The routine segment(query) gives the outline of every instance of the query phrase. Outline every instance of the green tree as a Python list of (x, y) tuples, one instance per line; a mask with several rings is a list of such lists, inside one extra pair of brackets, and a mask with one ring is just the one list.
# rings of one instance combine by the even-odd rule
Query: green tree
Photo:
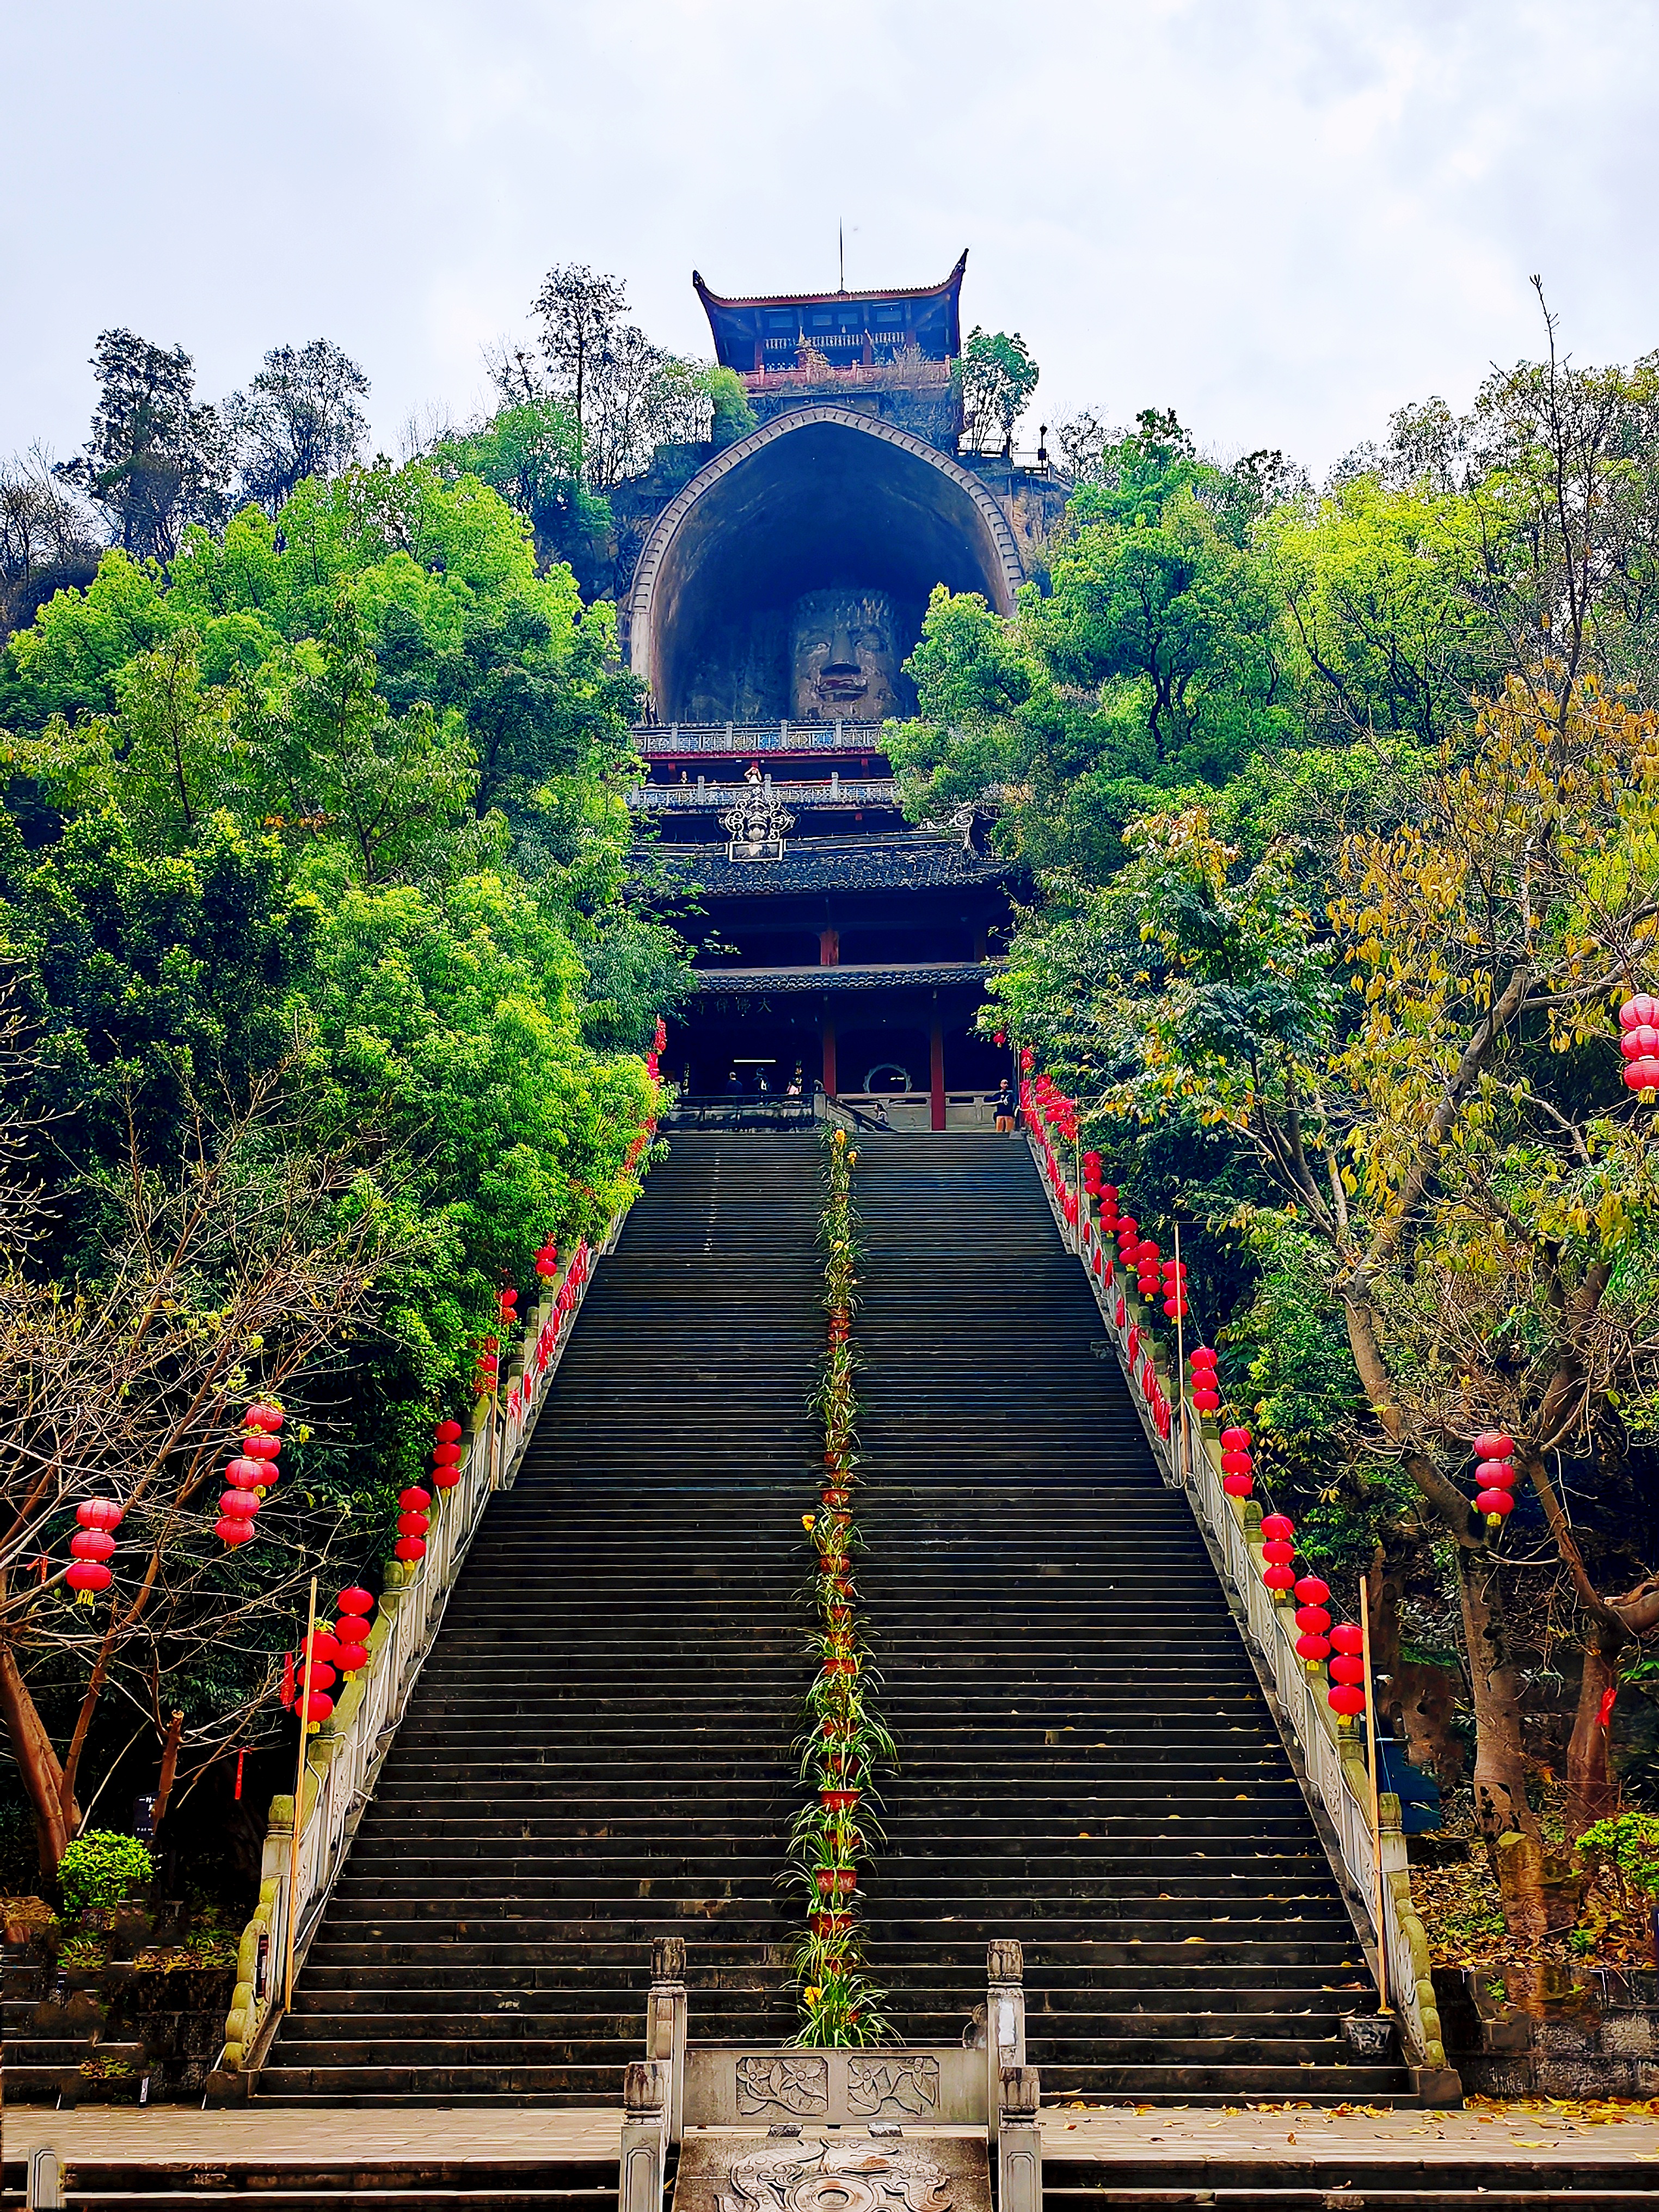
[(62, 474), (105, 511), (118, 544), (129, 555), (167, 560), (176, 551), (184, 523), (220, 516), (230, 471), (228, 443), (216, 411), (194, 401), (194, 364), (179, 345), (166, 350), (123, 328), (100, 332), (91, 363), (100, 390), (89, 439), (82, 454), (62, 466)]
[(1013, 428), (1026, 409), (1040, 377), (1040, 368), (1019, 334), (989, 333), (976, 326), (951, 364), (952, 381), (961, 402), (964, 436), (973, 452), (981, 451), (988, 439), (998, 434), (1006, 451), (1011, 447)]
[(424, 864), (437, 842), (455, 833), (471, 806), (477, 787), (477, 757), (460, 727), (422, 700), (394, 714), (377, 688), (378, 668), (353, 595), (342, 592), (314, 650), (297, 652), (264, 713), (250, 754), (257, 785), (289, 836), (336, 837), (348, 846), (360, 882), (380, 882)]

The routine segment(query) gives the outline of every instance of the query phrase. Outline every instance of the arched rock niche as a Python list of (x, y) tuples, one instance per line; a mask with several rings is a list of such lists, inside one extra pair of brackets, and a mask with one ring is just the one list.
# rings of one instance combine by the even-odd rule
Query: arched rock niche
[(725, 449), (693, 477), (657, 519), (641, 556), (629, 600), (629, 664), (647, 681), (661, 720), (770, 720), (790, 712), (787, 645), (791, 607), (806, 594), (836, 588), (887, 592), (897, 611), (902, 653), (914, 647), (932, 588), (980, 592), (1000, 613), (1012, 613), (1024, 573), (1014, 538), (1000, 507), (976, 477), (913, 434), (845, 407), (822, 405), (792, 410)]

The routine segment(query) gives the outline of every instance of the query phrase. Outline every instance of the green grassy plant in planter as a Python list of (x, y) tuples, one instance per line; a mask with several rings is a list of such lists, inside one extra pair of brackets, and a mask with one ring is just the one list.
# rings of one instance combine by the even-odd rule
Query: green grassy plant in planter
[(108, 1831), (89, 1831), (70, 1842), (59, 1863), (58, 1875), (65, 1914), (75, 1915), (88, 1909), (111, 1909), (143, 1891), (152, 1880), (154, 1869), (150, 1852), (134, 1837)]
[(816, 1565), (808, 1595), (812, 1622), (805, 1638), (817, 1669), (805, 1700), (801, 1773), (811, 1795), (793, 1825), (787, 1881), (802, 1893), (806, 1925), (791, 1963), (799, 1985), (800, 2020), (794, 2044), (817, 2048), (868, 2045), (892, 2039), (881, 1991), (861, 1971), (859, 1869), (880, 1832), (874, 1817), (873, 1774), (895, 1762), (894, 1741), (869, 1702), (878, 1686), (860, 1620), (854, 1562), (863, 1548), (854, 1511), (858, 1405), (854, 1380), (857, 1363), (851, 1340), (860, 1250), (851, 1193), (857, 1154), (842, 1130), (834, 1129), (825, 1139), (827, 1194), (819, 1233), (825, 1252), (826, 1348), (811, 1405), (822, 1421), (824, 1445), (819, 1510), (801, 1515)]

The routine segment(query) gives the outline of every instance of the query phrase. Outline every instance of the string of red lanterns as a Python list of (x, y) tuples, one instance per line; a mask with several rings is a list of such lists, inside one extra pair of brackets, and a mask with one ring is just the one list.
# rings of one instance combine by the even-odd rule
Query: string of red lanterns
[(1486, 1516), (1489, 1530), (1498, 1528), (1515, 1505), (1511, 1492), (1516, 1480), (1514, 1441), (1505, 1433), (1491, 1430), (1474, 1438), (1475, 1480), (1479, 1486), (1474, 1502), (1476, 1509)]
[(1250, 1449), (1252, 1436), (1248, 1427), (1231, 1426), (1221, 1431), (1221, 1465), (1223, 1489), (1226, 1495), (1243, 1500), (1251, 1498), (1254, 1486), (1254, 1462)]
[(224, 1472), (228, 1486), (221, 1497), (215, 1533), (228, 1549), (234, 1549), (253, 1538), (254, 1520), (267, 1493), (276, 1484), (283, 1415), (280, 1407), (258, 1401), (246, 1410), (242, 1421), (244, 1432), (238, 1453), (228, 1461)]
[[(1318, 1575), (1296, 1572), (1295, 1524), (1286, 1515), (1269, 1511), (1261, 1519), (1263, 1583), (1276, 1598), (1295, 1597), (1297, 1656), (1311, 1674), (1329, 1661), (1328, 1705), (1344, 1724), (1366, 1711), (1363, 1629), (1352, 1623), (1332, 1625), (1329, 1585)], [(1120, 1263), (1135, 1274), (1137, 1291), (1148, 1302), (1158, 1298), (1168, 1320), (1184, 1321), (1189, 1313), (1185, 1264), (1164, 1257), (1132, 1215), (1120, 1213), (1120, 1190), (1104, 1183), (1102, 1158), (1093, 1151), (1082, 1157), (1082, 1200), (1097, 1202), (1101, 1237), (1115, 1234)], [(1052, 1128), (1067, 1143), (1077, 1143), (1077, 1109), (1046, 1076), (1031, 1077), (1036, 1054), (1028, 1046), (1020, 1052), (1022, 1106), (1042, 1152), (1067, 1222), (1079, 1222), (1079, 1199), (1069, 1191), (1048, 1133)], [(1638, 1089), (1659, 1088), (1659, 1002), (1639, 998), (1621, 1009), (1628, 1082)], [(1477, 1478), (1484, 1484), (1476, 1502), (1495, 1526), (1512, 1505), (1512, 1443), (1495, 1433), (1476, 1438)], [(1224, 1493), (1242, 1504), (1255, 1490), (1251, 1431), (1233, 1425), (1220, 1432), (1222, 1484)], [(1153, 1352), (1137, 1324), (1126, 1331), (1125, 1358), (1164, 1437), (1170, 1433), (1170, 1409), (1157, 1378)], [(1215, 1352), (1200, 1345), (1187, 1360), (1192, 1407), (1200, 1416), (1214, 1415), (1221, 1406)], [(1126, 1326), (1127, 1302), (1119, 1290), (1114, 1313), (1117, 1327)], [(1096, 1245), (1094, 1271), (1104, 1278), (1103, 1247)]]
[(78, 1529), (70, 1540), (71, 1562), (65, 1573), (66, 1583), (76, 1591), (76, 1603), (90, 1607), (95, 1604), (97, 1595), (110, 1587), (113, 1572), (108, 1564), (118, 1548), (112, 1533), (124, 1518), (125, 1509), (113, 1500), (92, 1499), (81, 1502), (75, 1510)]
[(1219, 1410), (1221, 1401), (1216, 1377), (1218, 1357), (1213, 1349), (1200, 1345), (1188, 1357), (1188, 1364), (1190, 1384), (1190, 1400), (1195, 1412), (1202, 1415), (1212, 1415)]
[(1659, 1001), (1646, 993), (1633, 994), (1620, 1008), (1620, 1049), (1626, 1062), (1623, 1082), (1638, 1094), (1659, 1091)]
[(298, 1650), (285, 1655), (281, 1702), (291, 1710), (301, 1705), (307, 1653), (310, 1657), (310, 1694), (301, 1717), (307, 1732), (313, 1732), (332, 1716), (336, 1700), (331, 1693), (339, 1675), (349, 1676), (368, 1664), (369, 1618), (375, 1603), (373, 1594), (358, 1585), (342, 1590), (336, 1599), (337, 1621), (319, 1620), (308, 1638), (302, 1638)]
[(460, 1479), (460, 1463), (463, 1455), (463, 1428), (459, 1421), (447, 1418), (435, 1425), (432, 1450), (433, 1468), (430, 1478), (435, 1489), (445, 1490), (457, 1486)]

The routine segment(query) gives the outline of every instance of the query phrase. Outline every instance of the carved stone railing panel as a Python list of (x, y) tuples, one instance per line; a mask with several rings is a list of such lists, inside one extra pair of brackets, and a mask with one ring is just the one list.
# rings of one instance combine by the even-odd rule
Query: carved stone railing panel
[(769, 2050), (691, 2043), (686, 2046), (684, 2112), (685, 2127), (742, 2127), (801, 2121), (846, 2126), (885, 2122), (925, 2126), (988, 2124), (985, 2054), (957, 2046), (898, 2046), (846, 2050)]

